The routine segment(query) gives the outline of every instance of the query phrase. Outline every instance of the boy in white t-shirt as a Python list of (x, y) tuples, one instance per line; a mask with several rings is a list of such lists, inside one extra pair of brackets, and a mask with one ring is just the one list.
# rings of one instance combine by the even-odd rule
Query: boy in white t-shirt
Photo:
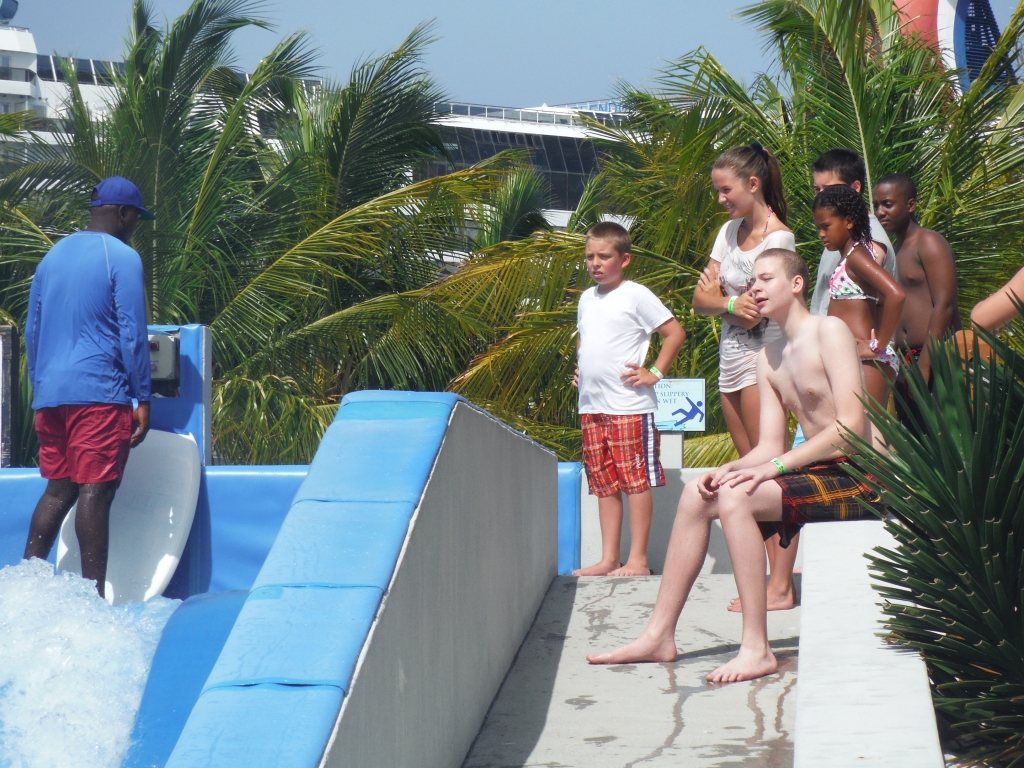
[[(631, 241), (627, 230), (615, 222), (601, 222), (589, 230), (586, 242), (586, 268), (597, 285), (586, 290), (580, 298), (578, 310), (578, 363), (576, 380), (583, 431), (583, 453), (590, 493), (598, 497), (603, 556), (597, 564), (573, 572), (579, 576), (625, 576), (648, 575), (647, 546), (653, 509), (652, 488), (666, 484), (659, 458), (659, 438), (653, 418), (657, 403), (654, 387), (676, 358), (685, 340), (685, 331), (660, 300), (648, 288), (624, 279), (623, 270), (630, 262)], [(619, 561), (623, 506), (622, 491), (629, 497), (631, 550), (625, 567)], [(654, 366), (643, 368), (653, 330), (665, 338)]]

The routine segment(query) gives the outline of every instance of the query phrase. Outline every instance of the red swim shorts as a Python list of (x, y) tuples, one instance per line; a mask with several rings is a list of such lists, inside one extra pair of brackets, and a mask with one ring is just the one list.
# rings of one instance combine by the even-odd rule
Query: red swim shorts
[(39, 453), (41, 476), (47, 479), (70, 478), (75, 484), (90, 484), (121, 480), (128, 457), (133, 426), (133, 408), (127, 404), (83, 404), (41, 408), (35, 415), (35, 427), (40, 446)]
[(628, 494), (641, 493), (651, 488), (665, 485), (665, 479), (659, 456), (660, 440), (652, 413), (627, 415), (582, 414), (583, 444), (583, 455), (591, 496), (606, 497), (623, 490)]

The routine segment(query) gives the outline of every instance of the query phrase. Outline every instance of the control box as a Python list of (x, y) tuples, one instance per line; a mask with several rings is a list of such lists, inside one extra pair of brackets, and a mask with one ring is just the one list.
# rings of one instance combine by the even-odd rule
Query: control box
[(179, 338), (176, 333), (153, 333), (148, 336), (149, 345), (152, 388), (154, 396), (171, 397), (177, 397), (179, 393), (180, 369)]

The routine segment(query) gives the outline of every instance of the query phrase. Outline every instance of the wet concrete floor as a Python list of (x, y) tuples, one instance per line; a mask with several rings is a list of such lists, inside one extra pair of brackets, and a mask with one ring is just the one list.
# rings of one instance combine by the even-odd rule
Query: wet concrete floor
[(672, 663), (590, 667), (584, 658), (587, 653), (609, 650), (635, 638), (645, 626), (657, 593), (660, 578), (556, 578), (465, 762), (463, 768), (625, 768), (656, 766), (773, 768), (792, 767), (799, 608), (769, 614), (769, 634), (780, 662), (780, 673), (759, 680), (727, 685), (707, 685), (703, 676), (735, 655), (740, 637), (741, 617), (724, 609), (736, 592), (732, 574), (707, 574), (699, 577), (676, 632), (679, 657)]

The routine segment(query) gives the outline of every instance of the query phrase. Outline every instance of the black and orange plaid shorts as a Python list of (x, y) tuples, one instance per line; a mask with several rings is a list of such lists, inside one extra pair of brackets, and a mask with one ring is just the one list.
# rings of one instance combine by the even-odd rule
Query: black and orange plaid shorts
[(849, 459), (839, 458), (807, 465), (790, 474), (774, 479), (782, 488), (782, 521), (759, 522), (764, 539), (779, 533), (781, 546), (787, 547), (805, 523), (877, 519), (885, 512), (885, 507), (880, 497), (868, 486), (842, 469)]
[(660, 460), (660, 440), (652, 413), (627, 415), (593, 414), (582, 414), (583, 454), (590, 494), (599, 497), (607, 497), (621, 491), (631, 494), (641, 493), (651, 488), (665, 486), (665, 476)]

